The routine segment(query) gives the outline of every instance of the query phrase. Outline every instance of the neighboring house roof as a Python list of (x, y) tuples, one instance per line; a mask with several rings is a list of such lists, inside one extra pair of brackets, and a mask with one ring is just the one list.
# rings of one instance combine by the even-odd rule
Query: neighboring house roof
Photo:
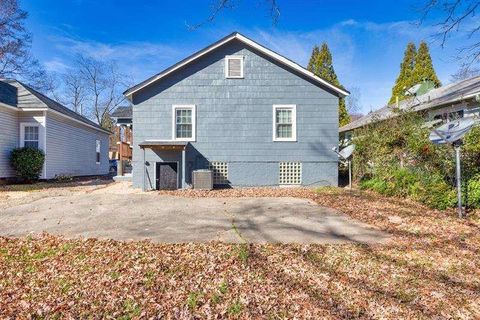
[(233, 40), (238, 40), (247, 45), (261, 52), (283, 65), (300, 73), (319, 84), (324, 86), (332, 90), (343, 97), (349, 95), (348, 91), (332, 84), (324, 79), (317, 76), (308, 70), (291, 60), (261, 45), (237, 32), (233, 32), (233, 33), (223, 38), (209, 46), (199, 51), (159, 73), (132, 87), (125, 91), (124, 94), (127, 97), (147, 86), (157, 81), (171, 73), (179, 69), (221, 46)]
[[(399, 104), (399, 109), (404, 110), (414, 111), (416, 112), (436, 108), (445, 105), (462, 101), (463, 100), (475, 97), (478, 94), (480, 94), (480, 76), (474, 77), (434, 89), (422, 95), (403, 100)], [(339, 131), (342, 132), (350, 131), (364, 126), (368, 124), (391, 118), (399, 115), (393, 110), (396, 106), (394, 103), (383, 107), (366, 115), (365, 116), (346, 125), (340, 128)]]
[(353, 113), (354, 114), (350, 114), (350, 117), (352, 122), (357, 120), (363, 117), (365, 115), (361, 114)]
[(111, 113), (111, 117), (114, 118), (132, 118), (132, 106), (120, 106), (116, 108), (114, 112)]
[(20, 109), (25, 110), (31, 109), (36, 107), (36, 105), (31, 103), (25, 103), (23, 99), (18, 99), (18, 87), (21, 86), (22, 87), (42, 102), (47, 108), (57, 112), (63, 115), (85, 124), (98, 130), (106, 133), (111, 134), (111, 132), (103, 128), (96, 123), (79, 114), (57, 102), (51, 99), (32, 88), (25, 84), (17, 80), (0, 80), (1, 85), (6, 84), (15, 87), (15, 98), (17, 101), (15, 106)]
[(17, 88), (5, 82), (1, 81), (0, 82), (0, 103), (7, 105), (11, 107), (16, 107), (17, 105)]

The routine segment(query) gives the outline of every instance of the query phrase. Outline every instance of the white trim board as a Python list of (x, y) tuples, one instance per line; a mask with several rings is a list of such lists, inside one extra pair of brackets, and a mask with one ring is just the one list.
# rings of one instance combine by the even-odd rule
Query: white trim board
[(127, 98), (131, 99), (132, 94), (144, 88), (177, 70), (192, 62), (223, 45), (235, 39), (238, 40), (259, 51), (273, 59), (299, 72), (312, 80), (325, 86), (344, 97), (349, 95), (348, 91), (339, 88), (335, 86), (323, 79), (296, 63), (265, 47), (244, 36), (237, 32), (235, 32), (214, 44), (196, 53), (175, 65), (135, 86), (125, 91), (124, 94)]
[(20, 110), (16, 107), (0, 102), (0, 107), (4, 107), (12, 110), (18, 111)]

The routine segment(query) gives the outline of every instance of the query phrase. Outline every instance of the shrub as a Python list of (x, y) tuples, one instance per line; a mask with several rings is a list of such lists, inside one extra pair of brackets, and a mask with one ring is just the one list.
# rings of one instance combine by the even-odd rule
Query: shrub
[(68, 174), (59, 174), (55, 175), (55, 180), (59, 182), (68, 182), (73, 181), (73, 176)]
[(439, 175), (431, 175), (418, 170), (402, 168), (391, 169), (376, 175), (375, 177), (360, 182), (360, 188), (372, 190), (384, 195), (391, 196), (407, 197), (424, 204), (430, 207), (443, 210), (456, 205), (456, 193), (454, 188), (450, 185)]
[(480, 174), (478, 174), (468, 181), (467, 186), (467, 201), (468, 206), (475, 208), (480, 208)]
[[(453, 148), (448, 145), (433, 145), (429, 140), (430, 129), (423, 126), (425, 122), (423, 114), (411, 112), (408, 110), (400, 111), (393, 109), (392, 112), (398, 112), (398, 117), (373, 123), (356, 131), (352, 142), (356, 145), (353, 161), (355, 179), (359, 182), (360, 188), (373, 190), (385, 195), (407, 197), (425, 204), (432, 208), (445, 209), (456, 205), (455, 172), (455, 161)], [(480, 127), (476, 127), (465, 136), (462, 152), (462, 175), (465, 181), (469, 181), (465, 187), (468, 192), (465, 203), (473, 207), (480, 207)]]
[(367, 189), (375, 191), (382, 194), (385, 194), (387, 189), (387, 183), (379, 177), (374, 177), (376, 178), (366, 179), (361, 181), (359, 187), (360, 185), (360, 189)]
[(19, 148), (12, 150), (10, 160), (11, 165), (15, 169), (17, 176), (27, 181), (37, 180), (41, 173), (44, 164), (45, 156), (43, 151), (35, 148), (25, 147), (27, 148)]
[(420, 177), (419, 181), (411, 186), (409, 194), (410, 198), (414, 200), (422, 203), (432, 208), (443, 210), (455, 206), (457, 202), (455, 188), (450, 185), (439, 175), (427, 175), (425, 174)]

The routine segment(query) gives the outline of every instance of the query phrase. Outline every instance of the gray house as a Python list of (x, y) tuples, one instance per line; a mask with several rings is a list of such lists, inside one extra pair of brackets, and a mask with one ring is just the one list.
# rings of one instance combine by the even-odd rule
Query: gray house
[(192, 170), (211, 168), (214, 173), (214, 183), (218, 185), (245, 186), (314, 185), (337, 185), (337, 156), (330, 149), (338, 144), (338, 98), (346, 96), (348, 92), (329, 83), (290, 60), (266, 48), (238, 33), (233, 33), (127, 90), (125, 94), (133, 105), (133, 185), (147, 190), (185, 188), (192, 184)]
[(41, 175), (41, 179), (52, 179), (59, 175), (83, 176), (90, 175), (103, 175), (108, 173), (109, 166), (108, 157), (108, 137), (110, 133), (93, 122), (45, 96), (17, 80), (0, 80), (0, 179), (15, 177), (15, 173), (9, 163), (10, 152), (15, 148), (28, 146), (42, 149), (46, 155), (44, 167)]

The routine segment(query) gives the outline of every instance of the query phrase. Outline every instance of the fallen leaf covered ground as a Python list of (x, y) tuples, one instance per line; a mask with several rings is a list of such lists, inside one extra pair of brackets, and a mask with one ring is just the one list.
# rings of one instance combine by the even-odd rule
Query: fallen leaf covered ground
[(0, 238), (0, 318), (148, 318), (187, 319), (201, 318), (216, 319), (230, 318), (253, 319), (321, 318), (442, 319), (480, 319), (480, 239), (478, 214), (463, 220), (457, 219), (453, 211), (443, 212), (431, 210), (417, 204), (399, 199), (381, 197), (372, 193), (334, 189), (297, 189), (241, 189), (209, 191), (175, 191), (177, 195), (194, 197), (259, 196), (292, 196), (312, 199), (321, 205), (335, 208), (354, 218), (391, 233), (393, 238), (388, 244), (370, 246), (358, 244), (334, 245), (263, 245), (214, 243), (171, 245), (137, 242), (103, 241), (92, 239), (67, 240), (47, 234), (21, 238)]

